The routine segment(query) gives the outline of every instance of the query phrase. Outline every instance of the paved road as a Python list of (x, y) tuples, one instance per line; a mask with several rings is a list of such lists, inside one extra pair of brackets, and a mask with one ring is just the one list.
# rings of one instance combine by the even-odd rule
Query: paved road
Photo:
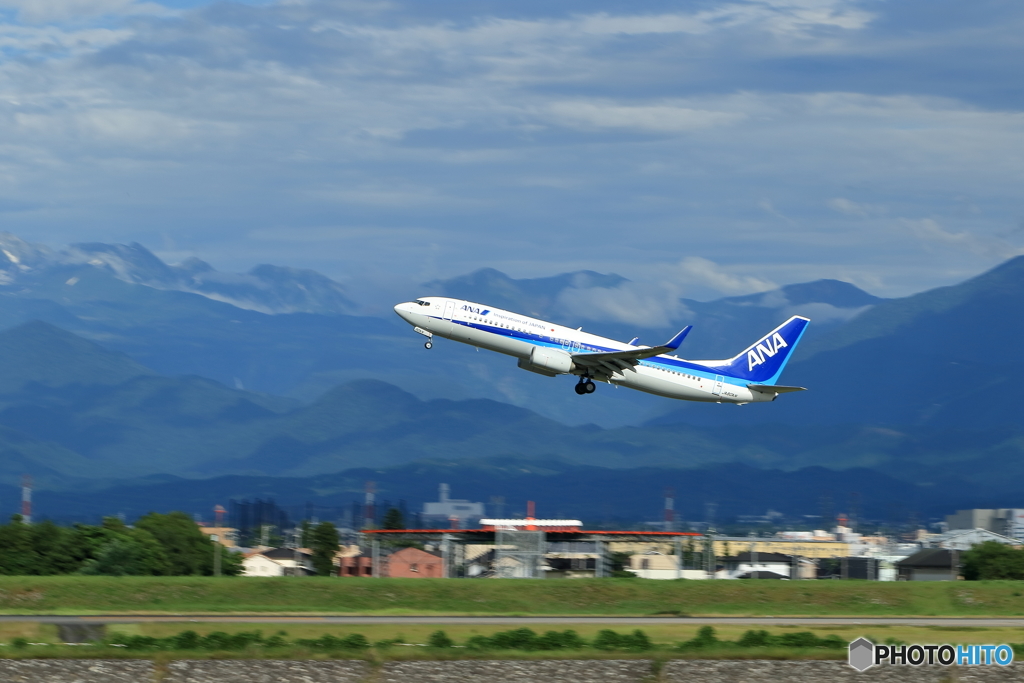
[(693, 625), (725, 625), (730, 624), (760, 626), (802, 625), (807, 626), (836, 625), (887, 625), (1009, 627), (1024, 628), (1024, 618), (889, 617), (658, 617), (500, 617), (448, 616), (300, 616), (278, 615), (124, 615), (111, 614), (107, 615), (0, 615), (0, 622), (83, 623), (181, 622), (215, 623), (309, 624), (361, 625), (372, 624), (413, 624), (450, 625), (457, 624), (512, 625), (599, 624), (629, 626), (664, 624)]

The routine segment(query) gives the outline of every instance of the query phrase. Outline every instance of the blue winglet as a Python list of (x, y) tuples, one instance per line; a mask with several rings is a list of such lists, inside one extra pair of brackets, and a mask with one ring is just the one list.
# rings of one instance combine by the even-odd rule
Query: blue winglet
[(633, 346), (635, 346), (639, 340), (639, 337), (634, 337), (629, 343), (628, 341), (628, 345)]
[(692, 325), (688, 325), (683, 329), (669, 341), (663, 345), (665, 347), (673, 350), (677, 349), (688, 334), (692, 330)]

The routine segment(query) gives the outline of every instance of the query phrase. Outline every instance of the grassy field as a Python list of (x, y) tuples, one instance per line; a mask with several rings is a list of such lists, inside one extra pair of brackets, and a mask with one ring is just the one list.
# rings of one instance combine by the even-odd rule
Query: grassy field
[(83, 614), (116, 613), (134, 614), (263, 613), (398, 615), (510, 615), (647, 616), (654, 615), (727, 616), (1024, 616), (1024, 583), (1011, 581), (971, 582), (751, 581), (652, 581), (636, 579), (547, 580), (344, 579), (310, 578), (91, 577), (60, 576), (52, 577), (0, 577), (0, 614)]

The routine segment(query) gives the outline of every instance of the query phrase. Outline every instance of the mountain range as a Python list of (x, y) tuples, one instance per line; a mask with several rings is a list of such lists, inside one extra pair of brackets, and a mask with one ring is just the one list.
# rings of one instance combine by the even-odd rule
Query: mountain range
[[(195, 262), (171, 267), (139, 245), (78, 245), (56, 252), (5, 235), (0, 240), (0, 345), (6, 368), (0, 379), (0, 482), (13, 485), (24, 472), (35, 475), (39, 486), (68, 502), (108, 491), (96, 501), (109, 503), (141, 486), (177, 486), (176, 481), (314, 481), (363, 468), (395, 473), (428, 461), (441, 472), (455, 461), (528, 462), (541, 469), (557, 462), (563, 487), (579, 476), (644, 469), (701, 483), (695, 500), (712, 490), (703, 472), (714, 471), (739, 486), (755, 470), (780, 472), (777, 481), (834, 483), (830, 472), (870, 471), (896, 483), (917, 509), (936, 509), (956, 499), (1017, 507), (1015, 477), (1024, 474), (1024, 432), (1019, 419), (1024, 403), (1017, 388), (1024, 366), (1015, 353), (1024, 294), (1024, 258), (1017, 258), (966, 282), (898, 299), (879, 299), (847, 283), (827, 280), (791, 285), (769, 292), (708, 302), (680, 300), (686, 320), (639, 329), (615, 320), (586, 322), (588, 330), (622, 339), (638, 334), (653, 343), (685, 323), (695, 324), (682, 356), (727, 357), (796, 312), (813, 319), (783, 379), (810, 389), (761, 406), (690, 405), (603, 386), (594, 396), (576, 396), (570, 378), (543, 378), (519, 371), (511, 359), (445, 341), (429, 351), (399, 319), (353, 316), (342, 287), (315, 273), (263, 265), (236, 280), (219, 274), (188, 280), (186, 272), (216, 272)], [(570, 323), (566, 292), (610, 297), (630, 283), (622, 277), (586, 271), (520, 281), (490, 269), (461, 277), (427, 283), (417, 292), (460, 296)], [(586, 496), (570, 495), (578, 510)], [(492, 471), (492, 490), (503, 476)]]

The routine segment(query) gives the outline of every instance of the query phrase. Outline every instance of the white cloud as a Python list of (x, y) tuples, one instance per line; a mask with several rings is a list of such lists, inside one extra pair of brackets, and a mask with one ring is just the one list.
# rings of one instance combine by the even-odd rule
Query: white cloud
[[(471, 269), (496, 258), (545, 275), (574, 267), (633, 273), (656, 270), (649, 279), (728, 295), (758, 291), (814, 273), (843, 272), (903, 290), (981, 269), (1018, 250), (987, 237), (1018, 221), (1024, 115), (1002, 86), (1013, 79), (1012, 62), (985, 50), (1019, 44), (1024, 10), (970, 12), (971, 26), (931, 23), (908, 40), (891, 5), (850, 0), (696, 2), (653, 13), (594, 2), (577, 15), (551, 5), (543, 15), (483, 6), (470, 16), (440, 5), (366, 4), (298, 0), (250, 6), (230, 3), (150, 17), (134, 16), (150, 6), (125, 0), (0, 0), (19, 19), (0, 28), (0, 207), (8, 229), (46, 241), (112, 239), (152, 244), (172, 230), (182, 251), (219, 254), (223, 270), (245, 270), (254, 262), (284, 260), (362, 279), (421, 278), (424, 252), (436, 253), (438, 268)], [(624, 289), (608, 299), (622, 320), (671, 319), (670, 296)], [(891, 216), (941, 216), (934, 224), (897, 222)], [(271, 237), (288, 225), (365, 228), (297, 228), (293, 237)], [(921, 243), (945, 247), (922, 255)]]
[(0, 8), (12, 9), (16, 11), (20, 20), (32, 24), (56, 23), (108, 16), (156, 15), (170, 16), (174, 13), (166, 7), (154, 2), (137, 2), (133, 0), (0, 0)]
[(728, 295), (746, 294), (774, 289), (778, 286), (768, 280), (736, 272), (744, 270), (742, 266), (726, 268), (719, 265), (710, 260), (699, 257), (686, 257), (675, 268), (679, 282), (697, 284), (708, 287)]
[(965, 250), (978, 255), (994, 257), (1001, 260), (1024, 254), (1024, 248), (1012, 245), (999, 238), (977, 235), (967, 231), (957, 232), (950, 232), (945, 229), (936, 221), (932, 219), (901, 219), (900, 223), (908, 229), (926, 248), (936, 245), (940, 245), (956, 250)]
[(671, 283), (650, 283), (626, 282), (615, 288), (569, 288), (559, 293), (558, 304), (566, 315), (589, 320), (605, 321), (609, 320), (649, 328), (670, 326), (690, 313), (680, 301), (681, 291), (679, 286)]
[(734, 123), (743, 119), (743, 113), (712, 111), (669, 105), (635, 106), (617, 106), (612, 104), (577, 101), (573, 102), (555, 102), (550, 105), (550, 110), (555, 119), (570, 125), (582, 125), (593, 128), (630, 128), (638, 130), (656, 132), (684, 132)]
[(853, 308), (841, 308), (825, 303), (811, 303), (793, 306), (787, 310), (787, 314), (804, 316), (819, 324), (829, 322), (843, 322), (853, 319), (873, 306), (865, 306)]

